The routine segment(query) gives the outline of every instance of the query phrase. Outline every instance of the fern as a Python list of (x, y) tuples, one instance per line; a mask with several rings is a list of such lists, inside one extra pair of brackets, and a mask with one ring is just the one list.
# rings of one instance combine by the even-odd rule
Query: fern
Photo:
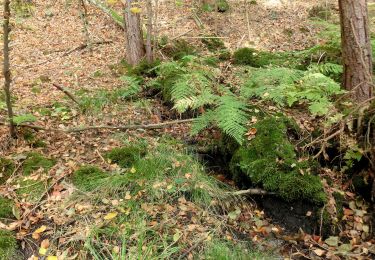
[(122, 88), (118, 89), (114, 95), (119, 97), (123, 99), (126, 99), (138, 94), (142, 91), (141, 81), (140, 79), (136, 77), (127, 76), (123, 76), (119, 78), (121, 79), (120, 80), (127, 84), (127, 88)]
[(332, 79), (316, 71), (317, 67), (306, 72), (281, 68), (271, 68), (269, 69), (260, 69), (255, 72), (247, 83), (245, 83), (241, 90), (241, 95), (247, 98), (256, 97), (266, 100), (270, 100), (280, 106), (292, 106), (297, 103), (307, 103), (310, 112), (314, 115), (325, 115), (333, 105), (331, 101), (333, 96), (344, 93), (344, 91), (340, 89), (340, 85)]
[(212, 110), (207, 111), (202, 115), (195, 120), (192, 127), (192, 135), (196, 134), (213, 124), (217, 126), (223, 132), (234, 139), (241, 145), (244, 139), (244, 135), (247, 130), (246, 125), (248, 121), (248, 116), (246, 111), (247, 107), (246, 103), (241, 100), (237, 97), (233, 95), (225, 95), (217, 98), (217, 106)]

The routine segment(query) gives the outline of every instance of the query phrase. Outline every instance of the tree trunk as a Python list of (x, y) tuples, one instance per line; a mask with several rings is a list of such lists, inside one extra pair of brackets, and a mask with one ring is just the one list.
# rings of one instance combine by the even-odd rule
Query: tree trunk
[(342, 50), (344, 70), (343, 83), (345, 89), (352, 92), (353, 101), (362, 102), (369, 99), (373, 94), (373, 85), (372, 72), (373, 68), (372, 63), (372, 55), (370, 39), (369, 22), (367, 4), (367, 0), (339, 0), (341, 27)]
[(145, 48), (144, 43), (141, 26), (139, 7), (133, 4), (137, 4), (139, 2), (136, 0), (127, 0), (127, 5), (125, 8), (124, 18), (125, 22), (125, 28), (127, 48), (126, 50), (127, 62), (131, 65), (137, 65), (145, 56)]
[(152, 0), (147, 0), (147, 30), (146, 49), (146, 58), (149, 63), (153, 62), (153, 51), (152, 40), (153, 30), (153, 26), (152, 21), (153, 23), (153, 17)]
[(3, 66), (3, 74), (5, 82), (4, 83), (4, 89), (9, 121), (9, 126), (10, 134), (12, 137), (16, 137), (15, 126), (14, 128), (13, 117), (13, 111), (11, 101), (11, 94), (10, 90), (11, 80), (10, 66), (9, 57), (9, 36), (10, 28), (9, 24), (10, 16), (10, 0), (4, 0), (4, 9), (3, 32), (3, 53), (4, 57)]

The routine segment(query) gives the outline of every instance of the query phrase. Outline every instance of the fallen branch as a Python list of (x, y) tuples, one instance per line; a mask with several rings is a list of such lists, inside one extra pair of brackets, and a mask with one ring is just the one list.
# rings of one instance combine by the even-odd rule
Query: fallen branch
[[(62, 57), (63, 57), (67, 56), (76, 51), (79, 51), (84, 49), (88, 47), (89, 45), (88, 43), (84, 43), (74, 48), (67, 51), (63, 54), (62, 53)], [(92, 42), (91, 45), (95, 45), (108, 44), (113, 43), (113, 41), (99, 41), (97, 42)]]
[[(184, 120), (179, 120), (171, 121), (155, 124), (136, 124), (132, 125), (114, 126), (103, 125), (95, 126), (87, 126), (76, 128), (61, 129), (55, 128), (47, 128), (42, 126), (26, 124), (20, 124), (15, 127), (24, 127), (36, 130), (56, 132), (72, 133), (76, 133), (91, 130), (109, 129), (110, 130), (125, 130), (148, 129), (159, 129), (164, 128), (171, 125), (178, 124), (193, 122), (196, 119), (186, 119)], [(8, 124), (5, 122), (0, 122), (0, 126), (1, 125), (7, 126)]]
[(66, 95), (73, 101), (77, 104), (80, 105), (80, 104), (77, 100), (68, 90), (63, 87), (58, 85), (59, 84), (53, 83), (52, 85), (57, 88), (57, 89), (61, 91)]
[(260, 189), (256, 189), (252, 188), (254, 189), (241, 190), (233, 192), (229, 192), (226, 194), (235, 195), (233, 196), (246, 195), (272, 195), (276, 194), (274, 192), (270, 192)]

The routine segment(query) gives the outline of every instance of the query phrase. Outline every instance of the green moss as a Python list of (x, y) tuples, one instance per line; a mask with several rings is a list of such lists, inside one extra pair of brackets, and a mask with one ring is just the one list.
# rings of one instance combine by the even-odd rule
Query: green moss
[(204, 45), (206, 46), (209, 51), (214, 52), (216, 51), (225, 49), (225, 46), (223, 41), (219, 38), (213, 38), (216, 36), (214, 35), (212, 39), (209, 35), (207, 38), (204, 38), (201, 40)]
[(105, 154), (105, 157), (111, 161), (112, 162), (117, 164), (121, 167), (125, 168), (129, 167), (137, 160), (142, 157), (146, 154), (146, 149), (144, 146), (140, 145), (130, 145), (132, 146), (128, 146), (119, 148), (115, 148), (113, 149), (109, 152)]
[(99, 186), (102, 184), (104, 179), (109, 176), (109, 175), (96, 166), (84, 166), (75, 171), (72, 175), (72, 181), (73, 183), (79, 190), (88, 192), (91, 191), (95, 190)]
[(224, 12), (228, 11), (230, 7), (227, 1), (228, 0), (216, 0), (216, 4), (217, 6), (218, 12)]
[(35, 180), (26, 179), (18, 182), (19, 187), (16, 192), (20, 197), (30, 203), (33, 203), (38, 201), (45, 191), (48, 184), (48, 182), (47, 181)]
[(15, 168), (15, 167), (14, 163), (10, 160), (0, 157), (0, 185), (6, 182), (9, 177), (10, 177), (13, 172)]
[(40, 154), (35, 152), (27, 153), (27, 157), (23, 165), (23, 171), (25, 175), (29, 175), (35, 171), (42, 168), (45, 172), (46, 172), (55, 165), (55, 160), (51, 159), (49, 159)]
[(13, 205), (13, 201), (4, 197), (0, 197), (0, 218), (11, 218), (13, 215), (12, 211)]
[(287, 130), (288, 132), (288, 125), (291, 125), (290, 120), (286, 120), (285, 118), (267, 117), (253, 126), (258, 130), (256, 136), (247, 146), (243, 146), (237, 149), (231, 160), (230, 167), (234, 180), (241, 183), (244, 177), (249, 179), (253, 184), (258, 185), (269, 191), (274, 192), (279, 196), (288, 201), (303, 199), (319, 204), (325, 202), (325, 194), (319, 177), (312, 174), (316, 169), (316, 164), (308, 161), (299, 161), (293, 145), (288, 139)]
[(178, 60), (185, 56), (190, 55), (194, 55), (197, 53), (194, 47), (189, 43), (185, 40), (179, 39), (170, 43), (163, 48), (163, 53), (172, 58), (175, 60)]
[(135, 66), (131, 66), (129, 65), (127, 66), (128, 70), (128, 75), (140, 76), (147, 77), (155, 77), (156, 75), (156, 71), (153, 69), (156, 67), (159, 65), (160, 65), (160, 59), (159, 61), (158, 59), (150, 63), (146, 60), (142, 60), (140, 63)]
[(336, 208), (337, 216), (338, 220), (341, 220), (344, 215), (343, 206), (344, 208), (344, 203), (345, 199), (343, 195), (338, 192), (334, 192), (333, 194), (334, 200), (335, 198)]
[(7, 260), (15, 259), (12, 257), (14, 257), (17, 249), (17, 242), (15, 237), (12, 232), (5, 230), (0, 230), (0, 259)]

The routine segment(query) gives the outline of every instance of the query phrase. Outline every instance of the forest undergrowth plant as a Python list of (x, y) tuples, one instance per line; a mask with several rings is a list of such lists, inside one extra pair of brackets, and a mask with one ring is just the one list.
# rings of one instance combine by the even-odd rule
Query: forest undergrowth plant
[(266, 100), (270, 100), (281, 106), (288, 106), (290, 107), (298, 103), (303, 103), (307, 104), (309, 110), (312, 115), (325, 115), (334, 107), (334, 97), (341, 94), (345, 93), (337, 82), (321, 73), (310, 70), (305, 72), (301, 71), (282, 68), (267, 68), (255, 70), (250, 76), (250, 80), (244, 84), (241, 90), (241, 95), (246, 98), (257, 97)]
[[(215, 220), (207, 231), (207, 235), (221, 232), (221, 224), (224, 220), (219, 219), (216, 214), (225, 214), (229, 211), (232, 200), (241, 200), (241, 198), (235, 198), (227, 194), (230, 189), (213, 178), (207, 175), (203, 167), (195, 157), (186, 152), (180, 142), (169, 138), (164, 138), (154, 147), (148, 146), (148, 152), (143, 158), (135, 157), (131, 167), (118, 172), (105, 173), (97, 167), (89, 166), (77, 170), (72, 177), (73, 184), (81, 191), (72, 196), (67, 203), (83, 201), (92, 205), (97, 208), (107, 207), (116, 217), (91, 229), (90, 236), (86, 239), (85, 248), (95, 259), (122, 259), (125, 255), (130, 258), (137, 257), (152, 259), (162, 256), (166, 258), (174, 258), (185, 246), (186, 235), (192, 241), (199, 240), (201, 233), (190, 232), (183, 226), (189, 224), (183, 214), (176, 214), (181, 211), (190, 211), (194, 212), (192, 216), (196, 224), (206, 223), (206, 218)], [(114, 206), (103, 204), (105, 199), (116, 200), (120, 202)], [(77, 213), (75, 217), (78, 223), (82, 217), (85, 223), (87, 217)], [(111, 245), (118, 246), (119, 250), (113, 251)], [(107, 243), (100, 243), (104, 238)], [(151, 223), (155, 223), (159, 221), (162, 225)]]

